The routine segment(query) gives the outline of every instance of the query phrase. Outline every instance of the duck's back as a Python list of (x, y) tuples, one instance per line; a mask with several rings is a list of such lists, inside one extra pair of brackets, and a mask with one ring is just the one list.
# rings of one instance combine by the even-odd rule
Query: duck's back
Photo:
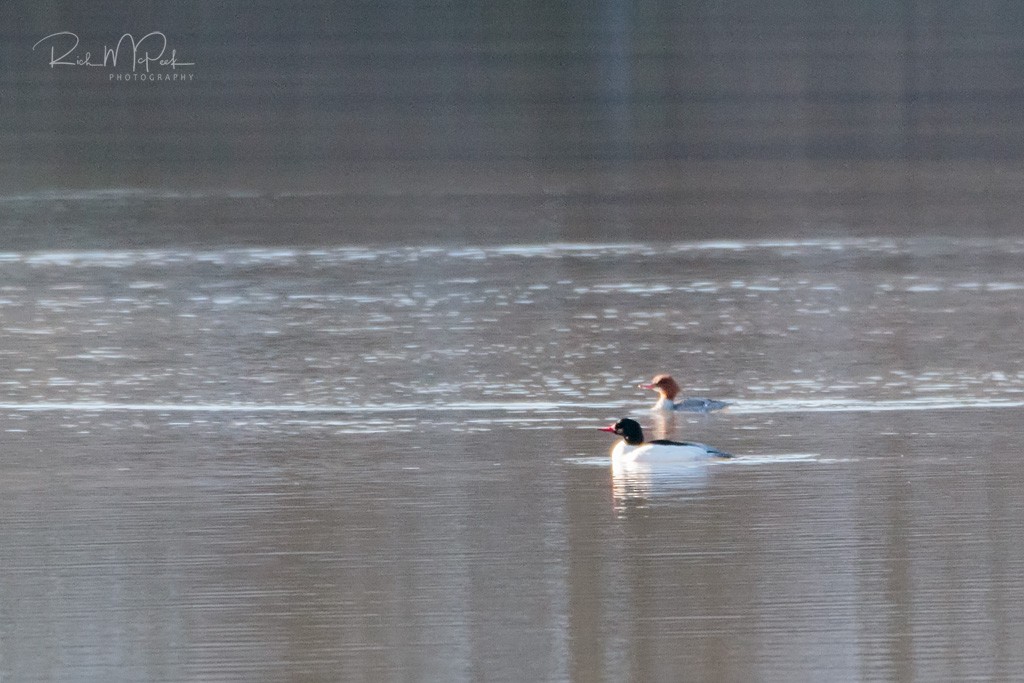
[(672, 409), (680, 411), (704, 413), (719, 410), (726, 408), (729, 404), (726, 402), (714, 399), (704, 398), (688, 398), (674, 404)]
[(705, 444), (694, 442), (682, 442), (660, 439), (633, 446), (620, 442), (613, 450), (612, 457), (639, 462), (718, 459), (723, 458), (732, 458), (731, 454), (719, 450)]

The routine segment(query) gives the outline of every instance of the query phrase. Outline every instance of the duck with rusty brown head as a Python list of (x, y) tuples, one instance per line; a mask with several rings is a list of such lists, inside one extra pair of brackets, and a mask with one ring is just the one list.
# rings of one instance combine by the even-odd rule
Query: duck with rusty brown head
[(723, 409), (731, 404), (720, 400), (707, 398), (685, 398), (676, 400), (682, 389), (670, 374), (659, 374), (654, 377), (650, 383), (637, 385), (639, 388), (657, 391), (660, 397), (651, 409), (656, 410), (692, 412), (699, 413), (706, 413)]

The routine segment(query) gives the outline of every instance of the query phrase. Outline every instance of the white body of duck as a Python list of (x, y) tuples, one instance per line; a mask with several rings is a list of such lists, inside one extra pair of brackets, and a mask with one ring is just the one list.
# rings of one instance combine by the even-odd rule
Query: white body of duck
[(622, 439), (613, 448), (611, 454), (613, 461), (622, 462), (648, 463), (722, 459), (734, 457), (730, 454), (719, 450), (705, 444), (693, 442), (679, 442), (667, 440), (644, 441), (641, 427), (635, 420), (624, 418), (614, 424), (600, 430), (620, 435)]
[(650, 383), (637, 385), (639, 388), (658, 391), (659, 398), (652, 408), (652, 410), (706, 413), (722, 409), (728, 406), (728, 403), (716, 399), (702, 398), (685, 398), (677, 401), (676, 396), (680, 393), (681, 389), (677, 382), (669, 375), (663, 374), (654, 377)]

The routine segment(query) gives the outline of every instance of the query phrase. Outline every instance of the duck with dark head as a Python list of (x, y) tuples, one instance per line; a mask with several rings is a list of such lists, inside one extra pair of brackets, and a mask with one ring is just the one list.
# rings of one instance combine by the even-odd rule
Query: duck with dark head
[(615, 460), (637, 462), (677, 462), (681, 460), (727, 459), (734, 456), (702, 443), (673, 441), (664, 439), (645, 441), (642, 429), (639, 423), (629, 418), (622, 418), (615, 423), (600, 430), (615, 434), (621, 437), (612, 450), (611, 457)]

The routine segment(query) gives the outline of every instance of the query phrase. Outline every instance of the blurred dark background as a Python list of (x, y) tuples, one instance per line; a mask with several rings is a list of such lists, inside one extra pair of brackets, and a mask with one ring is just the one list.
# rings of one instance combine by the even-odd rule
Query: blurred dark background
[[(6, 2), (0, 6), (1, 69), (0, 74), (0, 237), (8, 248), (231, 244), (328, 244), (375, 241), (515, 241), (754, 238), (871, 235), (1017, 235), (1024, 173), (1024, 5), (1014, 2), (665, 1), (633, 4), (616, 0), (561, 4), (538, 0), (514, 3), (248, 2)], [(31, 50), (37, 40), (56, 31), (74, 31), (94, 58), (126, 32), (138, 36), (161, 30), (193, 79), (186, 82), (112, 82), (119, 68), (48, 67), (48, 48)]]

